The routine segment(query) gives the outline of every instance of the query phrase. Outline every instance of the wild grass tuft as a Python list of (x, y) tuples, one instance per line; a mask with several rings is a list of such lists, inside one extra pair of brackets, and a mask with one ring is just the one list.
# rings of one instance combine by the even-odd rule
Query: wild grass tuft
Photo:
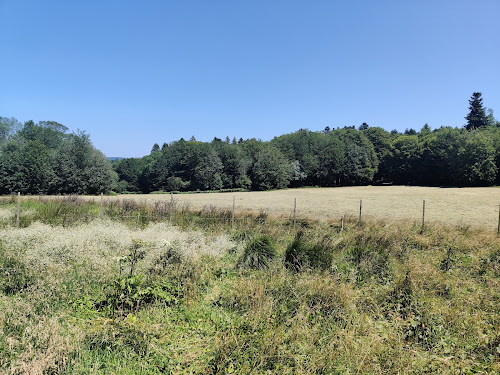
[(327, 270), (331, 267), (332, 261), (333, 247), (329, 238), (325, 237), (318, 240), (307, 235), (303, 232), (299, 231), (291, 243), (287, 248), (285, 252), (284, 262), (286, 267), (297, 272), (308, 270)]
[(269, 268), (270, 264), (276, 256), (276, 251), (273, 242), (269, 237), (265, 235), (261, 235), (249, 241), (249, 242), (245, 247), (244, 252), (238, 263), (238, 266), (243, 268), (258, 269), (264, 269)]

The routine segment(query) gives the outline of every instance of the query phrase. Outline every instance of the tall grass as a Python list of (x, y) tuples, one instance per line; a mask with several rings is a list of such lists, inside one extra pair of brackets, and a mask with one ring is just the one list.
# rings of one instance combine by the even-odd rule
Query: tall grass
[[(296, 233), (290, 220), (254, 214), (237, 216), (233, 226), (227, 211), (209, 208), (172, 215), (171, 224), (169, 207), (123, 202), (105, 204), (101, 218), (98, 203), (80, 204), (71, 200), (22, 202), (28, 218), (19, 230), (6, 219), (0, 233), (0, 369), (6, 373), (204, 373), (208, 374), (253, 373), (299, 374), (370, 373), (498, 373), (500, 369), (500, 239), (494, 234), (472, 228), (430, 225), (420, 234), (420, 225), (411, 221), (388, 222), (366, 220), (360, 229), (354, 219), (347, 219), (342, 232), (337, 224), (303, 219), (295, 225), (301, 231)], [(6, 202), (0, 206), (8, 219), (15, 211), (13, 202)], [(73, 216), (69, 219), (70, 207), (76, 208)]]

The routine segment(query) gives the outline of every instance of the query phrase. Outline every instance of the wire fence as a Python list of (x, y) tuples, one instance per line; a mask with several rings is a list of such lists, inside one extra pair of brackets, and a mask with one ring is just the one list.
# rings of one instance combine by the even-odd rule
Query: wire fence
[[(187, 223), (196, 221), (198, 223), (217, 223), (234, 226), (236, 224), (250, 223), (263, 224), (267, 222), (269, 218), (278, 219), (295, 229), (298, 225), (302, 225), (305, 220), (317, 219), (298, 215), (297, 201), (295, 197), (288, 215), (284, 209), (281, 214), (272, 217), (266, 210), (262, 210), (258, 213), (248, 210), (236, 210), (235, 196), (232, 200), (232, 206), (224, 208), (208, 205), (199, 210), (193, 210), (189, 204), (181, 204), (171, 193), (170, 200), (157, 201), (152, 203), (140, 204), (133, 199), (108, 199), (102, 195), (95, 200), (86, 200), (78, 196), (60, 196), (44, 197), (23, 196), (19, 193), (16, 195), (0, 197), (0, 204), (7, 204), (16, 203), (15, 217), (0, 217), (0, 222), (18, 227), (23, 227), (34, 221), (34, 217), (42, 217), (42, 221), (48, 224), (67, 224), (79, 221), (88, 221), (103, 217), (118, 218), (139, 224), (144, 224), (150, 221), (165, 221), (179, 223)], [(351, 213), (339, 215), (335, 220), (341, 230), (347, 222), (356, 223), (358, 227), (362, 226), (365, 219), (364, 204), (360, 199), (358, 212), (355, 216)], [(34, 214), (35, 210), (28, 204), (21, 205), (22, 202), (42, 203), (37, 208), (43, 207), (44, 204), (61, 204), (46, 215)], [(421, 232), (423, 232), (427, 224), (426, 219), (426, 201), (422, 199), (421, 214)], [(500, 235), (500, 204), (498, 210), (498, 220), (495, 224), (496, 233)]]

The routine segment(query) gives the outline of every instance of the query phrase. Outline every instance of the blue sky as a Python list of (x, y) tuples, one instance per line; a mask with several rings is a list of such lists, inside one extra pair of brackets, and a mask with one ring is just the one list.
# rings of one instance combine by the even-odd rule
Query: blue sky
[(208, 141), (215, 137), (259, 138), (265, 140), (303, 128), (312, 130), (364, 123), (390, 129), (420, 128), (427, 122), (433, 129), (442, 126), (463, 126), (468, 109), (468, 100), (474, 91), (483, 92), (484, 106), (497, 110), (496, 117), (500, 117), (500, 61), (499, 0), (401, 1), (240, 0), (116, 1), (0, 0), (0, 116), (17, 118), (21, 121), (55, 120), (74, 130), (79, 129), (89, 133), (94, 144), (108, 156), (142, 156), (149, 153), (153, 144), (173, 141), (182, 137)]

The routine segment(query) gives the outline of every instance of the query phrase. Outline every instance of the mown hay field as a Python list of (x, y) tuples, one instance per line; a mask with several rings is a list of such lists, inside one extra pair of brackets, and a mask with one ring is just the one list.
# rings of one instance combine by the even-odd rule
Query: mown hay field
[[(231, 210), (234, 196), (236, 212), (249, 211), (258, 213), (263, 211), (272, 216), (289, 216), (293, 210), (295, 197), (297, 201), (297, 216), (325, 220), (337, 220), (343, 215), (357, 216), (359, 212), (359, 204), (362, 199), (362, 212), (364, 216), (394, 220), (408, 219), (413, 220), (422, 220), (422, 202), (426, 200), (426, 209), (425, 216), (426, 222), (441, 222), (451, 225), (468, 225), (496, 229), (498, 222), (498, 212), (500, 201), (500, 188), (453, 188), (394, 186), (361, 186), (356, 187), (290, 189), (286, 190), (257, 192), (213, 193), (187, 194), (175, 194), (174, 198), (177, 206), (187, 206), (192, 209), (199, 210), (211, 206)], [(169, 194), (151, 194), (149, 195), (121, 195), (105, 199), (133, 199), (140, 203), (147, 202), (152, 204), (158, 201), (167, 201), (171, 199)]]

